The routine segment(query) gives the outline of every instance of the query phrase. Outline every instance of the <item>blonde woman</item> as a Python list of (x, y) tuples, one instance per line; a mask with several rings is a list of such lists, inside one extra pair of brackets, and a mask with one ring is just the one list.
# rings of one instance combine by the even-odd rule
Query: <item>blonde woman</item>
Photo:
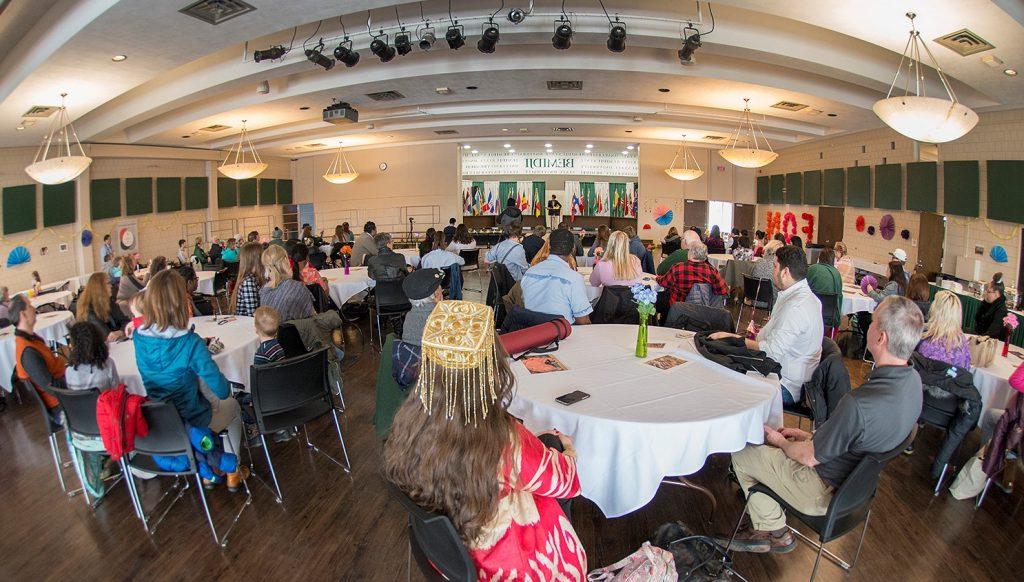
[(855, 268), (848, 254), (848, 247), (841, 241), (834, 244), (835, 259), (834, 265), (840, 274), (844, 285), (851, 285), (855, 284)]
[(292, 270), (286, 250), (276, 245), (271, 245), (262, 252), (261, 260), (265, 270), (266, 282), (259, 291), (260, 305), (274, 308), (279, 314), (282, 321), (287, 321), (314, 317), (316, 313), (312, 301), (312, 295), (303, 283), (292, 278)]
[(916, 351), (931, 359), (942, 361), (953, 366), (966, 369), (970, 368), (970, 356), (967, 337), (962, 330), (962, 306), (959, 297), (950, 291), (944, 290), (936, 294), (929, 311), (927, 326)]
[(616, 286), (631, 286), (638, 283), (643, 274), (639, 258), (629, 253), (629, 240), (625, 233), (616, 230), (609, 237), (606, 249), (602, 257), (595, 257), (595, 263), (589, 279), (591, 286), (611, 285)]

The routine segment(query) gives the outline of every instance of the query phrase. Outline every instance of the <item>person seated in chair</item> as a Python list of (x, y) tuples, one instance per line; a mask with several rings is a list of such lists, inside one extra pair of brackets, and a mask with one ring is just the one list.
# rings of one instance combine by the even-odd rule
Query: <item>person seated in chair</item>
[(445, 269), (453, 265), (465, 265), (465, 259), (458, 254), (452, 252), (447, 250), (443, 232), (435, 232), (433, 249), (421, 258), (421, 268), (425, 268)]
[(962, 305), (958, 296), (950, 291), (943, 290), (937, 292), (929, 312), (926, 329), (917, 348), (918, 353), (930, 359), (941, 361), (952, 366), (969, 370), (971, 366), (968, 338), (962, 331)]
[(190, 312), (193, 317), (202, 316), (212, 316), (214, 313), (214, 308), (211, 302), (208, 298), (197, 292), (199, 282), (198, 277), (194, 269), (190, 266), (185, 266), (178, 269), (178, 272), (185, 281), (186, 288), (190, 302), (189, 306)]
[[(813, 434), (794, 428), (776, 429), (765, 425), (765, 445), (749, 445), (733, 455), (732, 466), (745, 494), (758, 482), (770, 488), (802, 514), (816, 516), (825, 515), (834, 494), (865, 455), (892, 451), (908, 437), (915, 426), (922, 407), (922, 388), (920, 376), (908, 362), (922, 330), (922, 316), (916, 305), (905, 297), (889, 297), (878, 308), (868, 333), (867, 343), (876, 364), (865, 383), (842, 398), (832, 415)], [(749, 497), (747, 508), (751, 524), (740, 530), (730, 544), (728, 536), (717, 536), (716, 541), (737, 551), (786, 553), (796, 548), (796, 539), (787, 527), (782, 506), (765, 494), (756, 494)]]
[(594, 309), (587, 297), (583, 278), (571, 266), (570, 261), (575, 241), (572, 233), (566, 229), (557, 229), (550, 234), (549, 241), (550, 255), (527, 271), (520, 282), (525, 308), (530, 310), (564, 317), (567, 321), (580, 325), (590, 324), (590, 315)]
[(369, 221), (364, 224), (363, 231), (356, 239), (352, 249), (351, 262), (351, 266), (363, 266), (365, 258), (375, 256), (378, 252), (378, 247), (374, 241), (374, 237), (377, 233), (377, 228), (374, 222)]
[(809, 285), (814, 293), (820, 295), (837, 295), (834, 317), (836, 321), (840, 321), (843, 301), (843, 287), (842, 276), (838, 270), (833, 266), (835, 257), (834, 250), (825, 248), (819, 253), (818, 262), (807, 269), (807, 280)]
[(373, 238), (378, 250), (377, 255), (369, 257), (368, 266), (368, 277), (376, 281), (393, 280), (399, 280), (407, 275), (411, 269), (407, 264), (405, 256), (392, 250), (392, 236), (388, 233), (379, 233)]
[(591, 286), (631, 286), (639, 282), (644, 274), (641, 267), (640, 259), (629, 252), (629, 240), (625, 233), (616, 230), (610, 234), (604, 253), (600, 256), (595, 256), (595, 262), (589, 280)]
[(538, 225), (533, 227), (531, 234), (527, 236), (523, 239), (522, 243), (528, 264), (531, 263), (536, 255), (545, 244), (545, 236), (548, 230), (542, 225)]
[(695, 284), (703, 283), (711, 285), (713, 295), (720, 296), (728, 295), (729, 287), (716, 268), (707, 262), (708, 248), (704, 243), (695, 242), (690, 244), (686, 260), (672, 266), (665, 275), (658, 277), (658, 283), (667, 289), (669, 296), (669, 303), (685, 302), (691, 290)]
[(522, 229), (518, 224), (504, 228), (506, 238), (485, 253), (485, 262), (490, 263), (501, 263), (506, 267), (514, 280), (518, 282), (529, 267), (522, 242)]
[(443, 292), (441, 286), (444, 274), (440, 269), (418, 269), (402, 280), (402, 289), (410, 301), (411, 309), (405, 316), (401, 331), (401, 341), (396, 341), (391, 355), (394, 380), (404, 389), (408, 389), (415, 383), (419, 375), (421, 356), (421, 345), (426, 323), (437, 304), (443, 300)]
[(984, 335), (1002, 341), (1007, 338), (1008, 330), (1003, 321), (1008, 313), (1002, 273), (998, 272), (993, 275), (993, 279), (986, 284), (981, 304), (976, 313), (974, 330), (979, 335)]
[(660, 276), (665, 274), (676, 264), (687, 260), (690, 244), (701, 241), (696, 232), (689, 229), (683, 232), (680, 248), (676, 249), (664, 257), (657, 267), (656, 274)]
[(22, 382), (27, 382), (36, 390), (46, 407), (52, 424), (61, 425), (59, 403), (55, 397), (44, 390), (50, 386), (65, 387), (64, 379), (66, 368), (65, 360), (54, 354), (47, 345), (46, 341), (35, 333), (36, 317), (36, 309), (24, 295), (17, 295), (11, 301), (9, 309), (9, 318), (16, 327), (14, 335), (15, 345), (15, 374)]

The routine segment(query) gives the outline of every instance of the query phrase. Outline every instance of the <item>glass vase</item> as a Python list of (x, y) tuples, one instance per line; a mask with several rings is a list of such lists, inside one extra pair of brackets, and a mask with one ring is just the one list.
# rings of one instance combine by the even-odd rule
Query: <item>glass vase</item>
[(641, 315), (641, 320), (639, 324), (636, 343), (635, 356), (639, 358), (646, 358), (648, 354), (648, 318)]
[(1007, 357), (1009, 349), (1010, 343), (1009, 335), (1004, 342), (1004, 344), (1002, 350), (1002, 357)]
[(343, 266), (345, 276), (350, 274), (350, 259), (346, 257), (346, 258), (343, 259)]

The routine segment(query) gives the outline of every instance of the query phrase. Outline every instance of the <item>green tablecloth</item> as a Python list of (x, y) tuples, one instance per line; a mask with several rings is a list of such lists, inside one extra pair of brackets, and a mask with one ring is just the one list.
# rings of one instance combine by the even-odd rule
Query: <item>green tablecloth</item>
[[(976, 315), (981, 303), (980, 299), (971, 295), (960, 293), (956, 293), (960, 299), (962, 305), (963, 331), (966, 333), (974, 333), (974, 324)], [(1024, 316), (1015, 312), (1011, 312), (1017, 317), (1019, 324), (1010, 337), (1011, 344), (1020, 347), (1024, 347)], [(930, 284), (930, 295), (929, 300), (933, 300), (936, 293), (943, 288), (934, 284)]]

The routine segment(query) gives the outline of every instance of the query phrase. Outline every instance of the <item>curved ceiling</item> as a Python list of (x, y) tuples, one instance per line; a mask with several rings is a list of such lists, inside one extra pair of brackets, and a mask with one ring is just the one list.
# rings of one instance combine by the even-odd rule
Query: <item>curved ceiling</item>
[[(713, 146), (733, 130), (746, 96), (774, 147), (881, 126), (870, 106), (886, 94), (907, 39), (906, 10), (918, 10), (917, 25), (962, 102), (979, 111), (1024, 106), (1024, 78), (1003, 75), (1003, 68), (1024, 69), (1024, 12), (1014, 0), (931, 0), (918, 6), (894, 0), (732, 0), (714, 3), (714, 32), (707, 4), (680, 0), (605, 0), (605, 7), (628, 26), (627, 50), (619, 55), (606, 50), (608, 22), (596, 0), (567, 0), (575, 34), (570, 50), (553, 49), (550, 35), (562, 4), (556, 0), (536, 0), (534, 13), (517, 26), (503, 18), (509, 7), (525, 7), (530, 0), (505, 0), (506, 9), (496, 15), (502, 35), (495, 54), (481, 54), (475, 46), (485, 19), (502, 4), (501, 0), (453, 0), (451, 13), (465, 28), (468, 44), (457, 52), (448, 49), (442, 38), (449, 21), (447, 0), (396, 3), (392, 0), (289, 0), (247, 0), (257, 9), (214, 26), (178, 12), (192, 0), (37, 0), (17, 3), (0, 12), (0, 31), (8, 49), (0, 62), (0, 146), (34, 145), (45, 135), (49, 120), (22, 117), (34, 105), (57, 105), (61, 92), (69, 92), (68, 105), (82, 141), (215, 148), (229, 147), (245, 118), (253, 140), (264, 154), (298, 157), (344, 144), (354, 147), (417, 143), (546, 138), (666, 143), (682, 137)], [(375, 32), (383, 28), (393, 39), (398, 17), (412, 31), (421, 23), (421, 11), (440, 37), (435, 47), (382, 63), (368, 49), (367, 14)], [(324, 70), (307, 61), (302, 51), (323, 37), (328, 55), (342, 38), (339, 16), (362, 59), (356, 67)], [(967, 27), (996, 48), (964, 57), (930, 40)], [(689, 20), (705, 35), (693, 66), (681, 66), (677, 56), (682, 26)], [(360, 123), (338, 126), (321, 121), (321, 110), (335, 99), (352, 103), (360, 112)], [(252, 50), (290, 42), (296, 26), (294, 49), (277, 61), (252, 62)], [(548, 90), (547, 81), (581, 81), (582, 90)], [(404, 98), (380, 103), (367, 95), (396, 90)], [(943, 93), (933, 70), (927, 73), (929, 95)], [(780, 100), (807, 106), (798, 112), (770, 107)], [(1004, 63), (995, 67), (982, 59), (991, 55)], [(202, 130), (215, 125), (228, 126), (220, 131)], [(256, 91), (265, 80), (270, 93)]]

